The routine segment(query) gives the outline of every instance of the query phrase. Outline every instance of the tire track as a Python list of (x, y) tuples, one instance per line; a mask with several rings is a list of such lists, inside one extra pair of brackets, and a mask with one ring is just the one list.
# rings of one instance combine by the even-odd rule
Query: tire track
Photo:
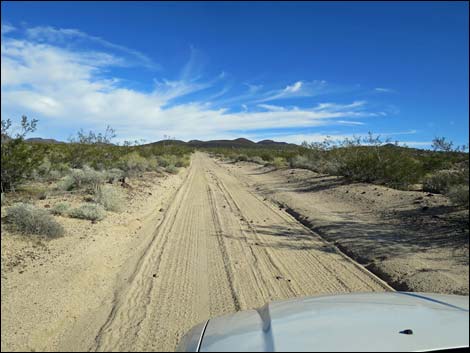
[(116, 290), (113, 308), (104, 324), (96, 335), (95, 346), (90, 350), (173, 351), (181, 336), (191, 327), (214, 316), (261, 306), (267, 301), (327, 293), (341, 293), (353, 291), (382, 291), (387, 289), (376, 282), (373, 275), (362, 271), (331, 248), (325, 245), (324, 241), (283, 211), (257, 197), (239, 180), (202, 153), (195, 153), (186, 180), (177, 192), (147, 247), (140, 257), (129, 264), (129, 270), (122, 274), (120, 285)]

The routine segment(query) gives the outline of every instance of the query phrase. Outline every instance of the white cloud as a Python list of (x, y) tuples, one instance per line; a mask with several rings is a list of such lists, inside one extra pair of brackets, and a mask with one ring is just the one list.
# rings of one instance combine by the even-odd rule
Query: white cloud
[[(321, 103), (312, 108), (287, 107), (278, 105), (258, 104), (264, 111), (249, 111), (247, 105), (255, 94), (267, 97), (282, 94), (286, 96), (312, 95), (327, 84), (323, 81), (306, 82), (298, 81), (280, 90), (261, 93), (262, 86), (249, 86), (248, 98), (243, 99), (237, 98), (242, 111), (232, 113), (229, 105), (216, 105), (203, 99), (194, 102), (174, 103), (175, 99), (211, 88), (226, 76), (220, 75), (212, 81), (201, 82), (203, 55), (195, 49), (191, 49), (191, 57), (177, 80), (159, 79), (154, 81), (155, 87), (151, 92), (145, 92), (124, 87), (120, 79), (109, 74), (109, 67), (125, 64), (127, 59), (113, 53), (102, 51), (80, 51), (56, 44), (64, 38), (76, 37), (90, 39), (100, 42), (108, 49), (119, 49), (126, 54), (135, 52), (75, 30), (57, 29), (50, 27), (37, 27), (29, 30), (27, 37), (22, 39), (3, 38), (1, 48), (1, 76), (2, 90), (1, 115), (11, 117), (19, 112), (38, 119), (49, 128), (60, 126), (80, 126), (86, 129), (101, 129), (108, 124), (114, 127), (122, 140), (141, 138), (150, 141), (161, 139), (164, 134), (185, 140), (240, 137), (238, 131), (244, 131), (254, 136), (256, 130), (265, 129), (325, 126), (335, 124), (358, 125), (362, 122), (346, 120), (350, 118), (381, 116), (379, 113), (369, 111), (366, 101), (356, 101), (347, 104)], [(223, 89), (219, 94), (226, 94)]]
[(387, 88), (383, 88), (377, 87), (379, 88), (375, 88), (375, 91), (383, 93), (389, 93), (394, 92), (394, 90)]
[(284, 92), (289, 93), (293, 93), (298, 92), (301, 88), (303, 83), (301, 82), (303, 81), (298, 81), (293, 84), (294, 85), (288, 86), (284, 89)]
[(58, 43), (62, 44), (65, 43), (70, 44), (70, 40), (75, 39), (96, 43), (106, 48), (130, 55), (132, 57), (136, 60), (136, 63), (145, 67), (153, 69), (158, 69), (161, 67), (147, 56), (144, 54), (136, 50), (128, 48), (124, 46), (112, 43), (97, 36), (89, 35), (77, 29), (59, 29), (49, 26), (38, 26), (26, 30), (26, 34), (30, 40), (39, 42)]
[(264, 102), (282, 99), (301, 97), (311, 97), (319, 95), (323, 93), (327, 92), (328, 88), (327, 82), (323, 80), (316, 80), (309, 82), (301, 81), (297, 81), (293, 84), (289, 85), (282, 89), (274, 90), (267, 92), (258, 99), (255, 100), (256, 103)]
[(337, 123), (343, 125), (364, 125), (364, 123), (362, 122), (354, 121), (350, 121), (338, 120)]
[(274, 105), (262, 104), (258, 104), (257, 106), (264, 109), (268, 111), (286, 111), (286, 108), (285, 108), (281, 106)]
[(13, 26), (7, 23), (2, 23), (1, 26), (1, 33), (2, 35), (16, 30), (16, 27)]

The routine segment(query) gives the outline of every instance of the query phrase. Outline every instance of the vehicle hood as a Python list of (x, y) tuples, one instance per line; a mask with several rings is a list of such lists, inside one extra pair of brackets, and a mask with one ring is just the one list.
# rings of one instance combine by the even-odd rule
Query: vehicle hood
[[(371, 293), (312, 297), (271, 303), (257, 310), (244, 311), (212, 319), (206, 324), (199, 348), (200, 352), (221, 351), (418, 351), (462, 347), (469, 346), (469, 296), (459, 296), (397, 292)], [(412, 330), (413, 334), (404, 334), (403, 330)]]

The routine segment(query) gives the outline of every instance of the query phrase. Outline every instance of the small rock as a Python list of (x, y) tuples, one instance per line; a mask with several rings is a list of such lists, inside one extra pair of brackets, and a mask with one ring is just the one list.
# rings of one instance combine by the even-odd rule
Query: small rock
[(152, 192), (148, 192), (148, 195), (152, 195)]
[(361, 192), (361, 194), (366, 194), (366, 191), (362, 191), (364, 192)]
[(159, 212), (163, 212), (164, 210), (164, 208), (160, 208), (159, 211)]
[(48, 208), (52, 207), (48, 204), (44, 205), (44, 208)]
[(434, 195), (431, 193), (429, 193), (425, 196), (429, 197), (433, 197)]

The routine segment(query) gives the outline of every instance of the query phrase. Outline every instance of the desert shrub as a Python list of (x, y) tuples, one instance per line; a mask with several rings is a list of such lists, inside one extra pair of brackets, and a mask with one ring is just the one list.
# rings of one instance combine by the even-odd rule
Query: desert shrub
[(184, 167), (188, 167), (190, 163), (190, 159), (189, 156), (183, 156), (178, 158), (175, 164), (175, 167), (181, 168)]
[(440, 170), (426, 176), (423, 181), (423, 190), (428, 192), (441, 193), (445, 193), (452, 187), (464, 183), (465, 177), (462, 172), (453, 170)]
[(137, 152), (132, 152), (120, 158), (120, 164), (122, 169), (129, 175), (134, 175), (146, 171), (149, 165), (148, 161)]
[(267, 162), (262, 159), (262, 158), (258, 156), (254, 156), (254, 157), (249, 158), (249, 161), (255, 163), (263, 165)]
[(62, 177), (62, 173), (60, 171), (56, 170), (50, 170), (48, 175), (48, 179), (53, 180), (58, 180)]
[(48, 176), (48, 175), (51, 170), (51, 163), (47, 157), (42, 161), (42, 163), (37, 167), (37, 171), (38, 173), (41, 177), (45, 177)]
[(96, 195), (95, 201), (103, 206), (106, 210), (111, 211), (117, 211), (115, 212), (121, 211), (124, 206), (125, 199), (123, 193), (109, 185), (103, 185), (97, 190)]
[(13, 136), (10, 131), (12, 123), (9, 119), (1, 120), (1, 192), (14, 190), (16, 186), (20, 184), (25, 180), (29, 178), (33, 172), (41, 163), (44, 158), (43, 152), (34, 148), (29, 144), (24, 141), (25, 136), (36, 129), (37, 120), (33, 119), (30, 122), (27, 117), (23, 116), (21, 120), (21, 132)]
[(147, 158), (148, 166), (147, 165), (147, 170), (152, 171), (157, 171), (159, 166), (158, 159), (154, 156), (151, 157)]
[(279, 169), (285, 167), (287, 165), (285, 159), (281, 157), (275, 157), (272, 162), (271, 164), (277, 169)]
[(178, 172), (178, 168), (173, 165), (168, 165), (165, 169), (165, 171), (171, 174), (177, 174)]
[(336, 162), (337, 174), (342, 175), (352, 180), (373, 183), (378, 183), (387, 185), (394, 188), (405, 189), (410, 185), (419, 182), (423, 175), (423, 170), (422, 163), (412, 156), (400, 150), (396, 150), (391, 148), (376, 146), (349, 146), (351, 147), (339, 148), (328, 152), (328, 157), (333, 157), (327, 160)]
[(55, 215), (66, 215), (68, 211), (70, 208), (70, 204), (66, 202), (62, 202), (55, 204), (50, 210), (51, 213)]
[(297, 168), (304, 169), (315, 170), (317, 169), (315, 165), (311, 159), (308, 156), (304, 155), (299, 155), (292, 157), (289, 161), (289, 166), (292, 168)]
[(457, 185), (450, 186), (446, 194), (449, 198), (453, 204), (458, 205), (469, 207), (469, 185), (461, 184)]
[(165, 168), (171, 165), (176, 165), (177, 161), (178, 161), (176, 156), (174, 155), (165, 154), (158, 157), (158, 165)]
[(95, 221), (101, 220), (105, 218), (106, 212), (103, 206), (95, 204), (82, 204), (82, 205), (69, 211), (69, 216), (73, 218), (83, 219)]
[(57, 187), (59, 190), (68, 191), (72, 190), (75, 184), (74, 179), (71, 175), (67, 175), (60, 180), (57, 186)]
[(112, 169), (106, 171), (105, 173), (106, 175), (106, 179), (109, 181), (107, 182), (113, 183), (117, 182), (121, 178), (124, 176), (124, 171), (120, 169), (116, 168), (112, 168)]
[(245, 154), (241, 154), (235, 157), (235, 161), (239, 162), (242, 161), (248, 161), (248, 156)]
[(88, 191), (95, 192), (99, 187), (106, 179), (106, 173), (104, 172), (97, 171), (85, 165), (83, 169), (71, 169), (70, 174), (64, 178), (62, 180), (59, 186), (60, 189), (68, 191), (74, 189), (86, 188)]
[(261, 158), (266, 161), (272, 161), (274, 158), (273, 154), (269, 152), (262, 152), (260, 155)]
[(37, 208), (32, 205), (23, 203), (17, 203), (7, 209), (6, 221), (14, 227), (18, 231), (27, 234), (35, 234), (44, 235), (50, 237), (56, 237), (64, 235), (64, 228), (57, 222), (54, 219), (47, 211)]

